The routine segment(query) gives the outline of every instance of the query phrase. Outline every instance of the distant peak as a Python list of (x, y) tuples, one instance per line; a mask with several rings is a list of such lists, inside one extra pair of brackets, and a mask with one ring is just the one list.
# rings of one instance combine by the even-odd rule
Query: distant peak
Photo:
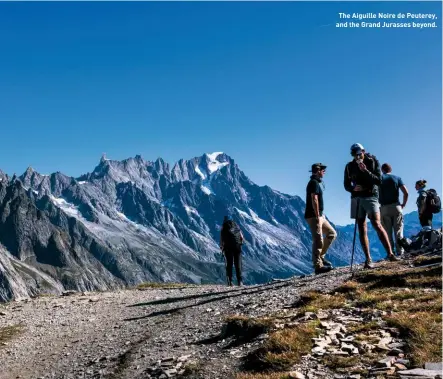
[(108, 160), (106, 157), (106, 153), (103, 153), (100, 160), (100, 163), (103, 163)]
[(221, 152), (215, 152), (213, 153), (205, 153), (205, 154), (209, 159), (211, 161), (216, 161), (219, 156), (225, 153)]

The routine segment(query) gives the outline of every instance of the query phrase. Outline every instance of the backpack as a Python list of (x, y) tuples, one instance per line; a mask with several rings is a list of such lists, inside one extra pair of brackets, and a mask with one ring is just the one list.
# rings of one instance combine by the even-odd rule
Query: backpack
[(374, 161), (374, 174), (380, 174), (381, 172), (381, 168), (379, 160), (376, 157), (376, 156), (370, 153), (365, 153), (366, 156)]
[(441, 202), (440, 198), (437, 193), (434, 189), (431, 189), (426, 191), (427, 195), (426, 200), (426, 209), (428, 209), (433, 213), (435, 214), (440, 212), (441, 210)]
[(224, 223), (223, 228), (223, 236), (224, 244), (230, 247), (239, 247), (241, 244), (241, 234), (240, 229), (236, 223), (231, 220)]
[(403, 238), (399, 240), (399, 244), (404, 248), (406, 252), (414, 253), (424, 253), (428, 251), (432, 251), (437, 250), (442, 248), (442, 234), (441, 230), (436, 229), (432, 229), (429, 227), (424, 227), (418, 234), (409, 238)]

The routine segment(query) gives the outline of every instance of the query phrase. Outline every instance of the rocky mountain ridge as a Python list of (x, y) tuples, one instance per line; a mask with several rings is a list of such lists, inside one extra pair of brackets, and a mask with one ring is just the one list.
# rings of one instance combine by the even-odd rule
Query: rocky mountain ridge
[[(281, 193), (267, 186), (258, 186), (250, 180), (231, 157), (223, 153), (212, 153), (186, 160), (181, 160), (171, 166), (163, 160), (147, 161), (139, 155), (120, 161), (111, 160), (103, 156), (93, 171), (76, 178), (58, 172), (45, 176), (29, 168), (20, 176), (10, 178), (0, 171), (0, 272), (5, 272), (1, 280), (0, 299), (5, 300), (45, 292), (59, 293), (61, 289), (86, 290), (114, 289), (149, 281), (200, 283), (224, 283), (224, 264), (218, 248), (221, 223), (224, 215), (229, 214), (238, 222), (246, 238), (243, 263), (246, 283), (262, 283), (271, 279), (312, 272), (310, 231), (303, 217), (304, 203), (302, 198)], [(349, 227), (338, 228), (338, 237), (330, 250), (329, 259), (337, 266), (346, 265), (350, 260), (353, 232)], [(356, 261), (362, 261), (364, 256), (357, 246)]]

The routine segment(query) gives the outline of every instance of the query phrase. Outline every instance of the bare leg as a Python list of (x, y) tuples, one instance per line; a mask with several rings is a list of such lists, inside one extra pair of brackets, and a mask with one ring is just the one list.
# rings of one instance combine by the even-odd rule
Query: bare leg
[(369, 263), (372, 261), (371, 254), (370, 256), (369, 242), (367, 234), (367, 229), (366, 218), (361, 218), (357, 220), (359, 233), (359, 237), (362, 248), (366, 258), (366, 262)]

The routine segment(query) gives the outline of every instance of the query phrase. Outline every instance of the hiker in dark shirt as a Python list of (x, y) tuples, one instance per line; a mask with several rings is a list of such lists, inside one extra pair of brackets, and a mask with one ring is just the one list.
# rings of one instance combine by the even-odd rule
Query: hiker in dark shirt
[(353, 160), (346, 165), (344, 173), (344, 186), (345, 190), (351, 193), (351, 218), (356, 219), (358, 225), (360, 242), (366, 258), (364, 268), (372, 268), (372, 259), (370, 253), (367, 231), (366, 216), (370, 219), (371, 223), (377, 234), (387, 253), (387, 258), (392, 261), (400, 260), (393, 254), (388, 236), (381, 223), (380, 216), (380, 207), (378, 199), (379, 194), (378, 187), (381, 183), (381, 173), (378, 161), (373, 155), (367, 154), (361, 144), (355, 144), (351, 146), (351, 153)]
[[(381, 207), (380, 209), (381, 215), (381, 222), (388, 235), (392, 249), (395, 245), (396, 254), (401, 256), (404, 252), (404, 248), (398, 243), (403, 237), (403, 230), (404, 226), (403, 217), (403, 208), (406, 206), (408, 198), (408, 192), (406, 187), (400, 177), (392, 174), (392, 167), (387, 163), (382, 164), (382, 171), (383, 173), (381, 181), (379, 199)], [(403, 200), (400, 204), (399, 195), (400, 189), (403, 194)], [(396, 237), (394, 242), (393, 233)]]
[(232, 267), (234, 263), (237, 280), (239, 286), (243, 286), (242, 275), (242, 260), (241, 262), (242, 246), (244, 239), (243, 235), (237, 224), (226, 215), (224, 219), (220, 235), (220, 247), (225, 257), (227, 281), (228, 281), (228, 286), (232, 286)]
[(415, 187), (418, 193), (418, 197), (416, 203), (419, 216), (420, 225), (423, 227), (428, 226), (432, 227), (433, 214), (431, 210), (427, 208), (427, 194), (426, 187), (427, 181), (422, 179), (416, 182)]
[[(330, 224), (323, 213), (324, 211), (323, 197), (322, 180), (325, 174), (327, 166), (320, 163), (314, 163), (311, 169), (312, 175), (306, 187), (306, 207), (304, 216), (310, 228), (312, 237), (312, 257), (314, 269), (316, 274), (327, 272), (332, 269), (332, 264), (324, 258), (326, 253), (332, 243), (337, 237), (337, 233)], [(326, 234), (326, 240), (323, 239), (323, 234)]]

